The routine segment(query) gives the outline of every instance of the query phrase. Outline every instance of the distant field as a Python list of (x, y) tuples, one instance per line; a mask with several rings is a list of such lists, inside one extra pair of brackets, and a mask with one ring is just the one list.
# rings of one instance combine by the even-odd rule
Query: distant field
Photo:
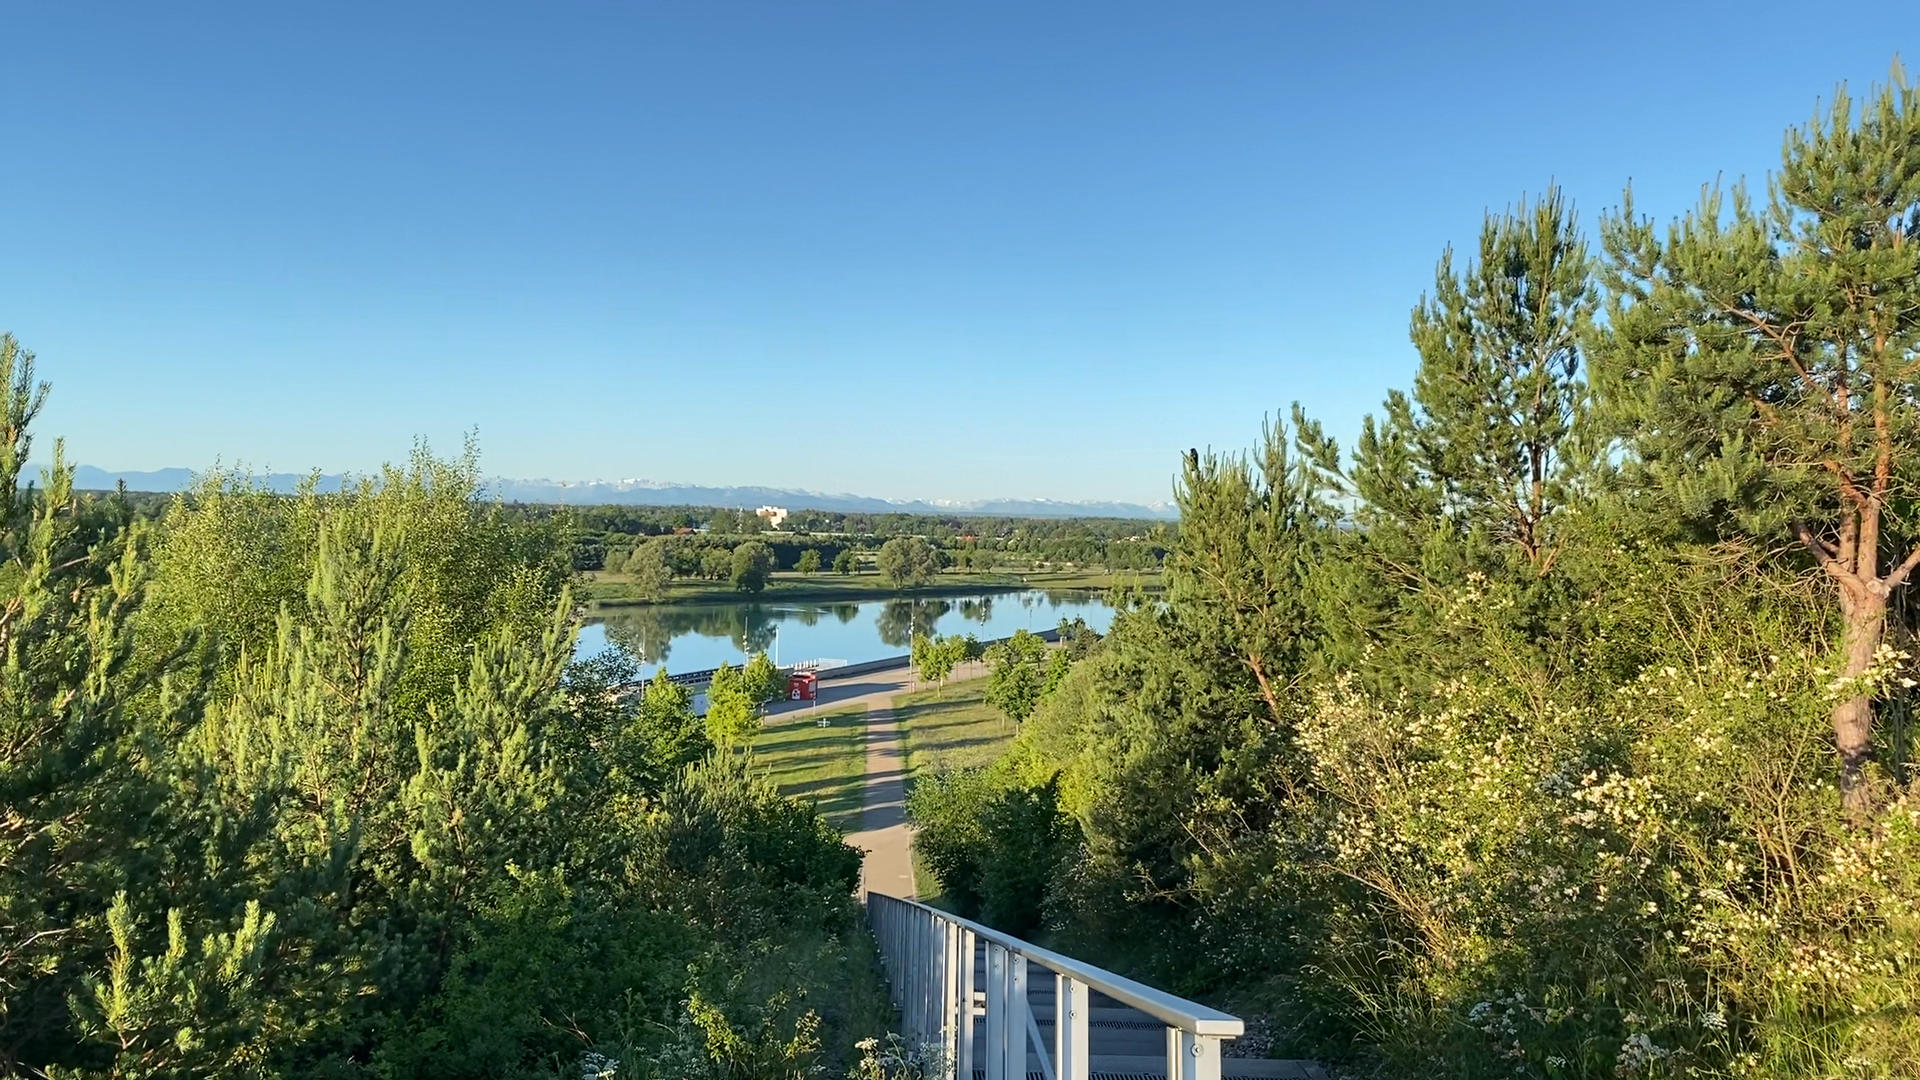
[[(845, 832), (859, 829), (865, 785), (865, 746), (863, 718), (866, 706), (853, 706), (819, 712), (803, 712), (777, 718), (766, 724), (752, 746), (756, 762), (787, 796), (814, 801), (830, 823)], [(830, 721), (828, 727), (817, 726), (820, 718)]]
[(976, 678), (966, 682), (950, 683), (944, 691), (924, 690), (894, 697), (893, 706), (904, 735), (909, 773), (925, 769), (981, 767), (992, 762), (1011, 740), (1018, 727), (984, 701), (986, 679)]
[[(894, 587), (877, 574), (840, 575), (827, 572), (811, 575), (777, 572), (759, 599), (823, 602), (850, 602), (943, 593), (1008, 591), (1034, 588), (1052, 590), (1102, 590), (1129, 585), (1157, 591), (1160, 583), (1159, 572), (1044, 570), (1024, 573), (1000, 572), (987, 573), (943, 572), (928, 586), (909, 588)], [(627, 575), (594, 570), (586, 573), (582, 599), (595, 608), (651, 603), (635, 597)], [(672, 582), (660, 603), (701, 603), (734, 602), (749, 597), (724, 581), (678, 579)]]

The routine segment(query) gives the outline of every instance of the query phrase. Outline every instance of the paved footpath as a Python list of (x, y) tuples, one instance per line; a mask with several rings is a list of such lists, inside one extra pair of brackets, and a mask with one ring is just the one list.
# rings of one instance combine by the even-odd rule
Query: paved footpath
[[(903, 660), (899, 667), (836, 679), (824, 672), (818, 687), (818, 703), (788, 703), (768, 709), (771, 716), (794, 715), (817, 707), (824, 710), (859, 704), (867, 705), (864, 721), (866, 740), (866, 776), (861, 830), (848, 835), (847, 841), (865, 852), (860, 894), (873, 892), (906, 898), (916, 897), (911, 854), (912, 833), (905, 814), (905, 781), (907, 770), (904, 740), (892, 710), (892, 698), (917, 686), (912, 668)], [(956, 671), (948, 683), (985, 673), (981, 665), (969, 664)]]

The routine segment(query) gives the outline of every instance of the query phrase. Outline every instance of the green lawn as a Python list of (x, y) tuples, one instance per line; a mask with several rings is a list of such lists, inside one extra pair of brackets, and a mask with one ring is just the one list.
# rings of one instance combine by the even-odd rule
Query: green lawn
[(894, 710), (904, 733), (909, 773), (925, 768), (961, 768), (987, 765), (999, 756), (1018, 728), (984, 700), (986, 679), (976, 678), (966, 682), (951, 683), (943, 690), (922, 690), (893, 698)]
[[(814, 801), (828, 821), (845, 832), (859, 829), (865, 782), (864, 706), (813, 711), (803, 711), (770, 720), (754, 742), (753, 753), (760, 767), (776, 782), (784, 795)], [(817, 726), (822, 718), (829, 722), (827, 727)]]
[(1029, 569), (1018, 574), (1027, 587), (1048, 590), (1106, 590), (1118, 587), (1132, 587), (1155, 593), (1162, 588), (1162, 576), (1159, 570), (1108, 570), (1091, 568), (1087, 569)]

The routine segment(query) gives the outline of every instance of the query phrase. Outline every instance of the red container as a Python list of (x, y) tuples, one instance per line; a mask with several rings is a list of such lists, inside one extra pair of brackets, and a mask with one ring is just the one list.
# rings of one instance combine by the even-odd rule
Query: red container
[(789, 701), (811, 701), (817, 698), (817, 675), (811, 671), (792, 674), (789, 679), (788, 692)]

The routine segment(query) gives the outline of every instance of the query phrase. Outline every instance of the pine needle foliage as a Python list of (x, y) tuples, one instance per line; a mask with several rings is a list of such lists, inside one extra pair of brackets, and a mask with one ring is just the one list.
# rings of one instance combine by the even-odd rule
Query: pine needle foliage
[[(0, 1073), (76, 1077), (537, 1077), (621, 1060), (629, 1076), (727, 1076), (743, 1062), (782, 1061), (803, 1073), (846, 1053), (877, 1019), (867, 959), (851, 941), (859, 855), (809, 809), (790, 803), (710, 746), (683, 690), (661, 680), (636, 701), (618, 663), (575, 663), (568, 537), (554, 524), (509, 516), (480, 497), (475, 452), (444, 462), (420, 445), (407, 463), (333, 493), (270, 494), (239, 474), (215, 472), (153, 524), (136, 522), (122, 500), (78, 498), (61, 446), (37, 486), (17, 475), (45, 389), (26, 350), (0, 336), (0, 657)], [(689, 1042), (689, 1031), (728, 1033), (720, 1042)], [(723, 977), (747, 964), (754, 979)]]

